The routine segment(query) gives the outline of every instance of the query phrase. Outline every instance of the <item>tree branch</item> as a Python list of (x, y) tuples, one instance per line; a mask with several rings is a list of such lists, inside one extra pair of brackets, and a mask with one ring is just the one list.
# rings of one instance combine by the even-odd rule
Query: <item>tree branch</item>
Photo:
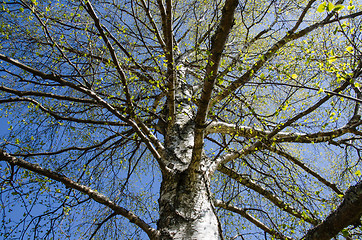
[(201, 155), (202, 149), (204, 142), (205, 122), (207, 115), (212, 92), (214, 88), (215, 83), (218, 73), (219, 65), (222, 53), (225, 47), (226, 41), (228, 37), (234, 21), (234, 16), (235, 10), (238, 4), (238, 0), (226, 0), (225, 4), (222, 11), (222, 16), (220, 22), (216, 31), (212, 38), (211, 43), (210, 55), (208, 61), (206, 68), (206, 72), (204, 80), (202, 92), (199, 101), (198, 108), (195, 119), (195, 130), (194, 145), (192, 155), (191, 168), (197, 168), (198, 165), (201, 159)]
[(0, 90), (5, 92), (14, 94), (21, 97), (24, 96), (31, 96), (44, 97), (61, 100), (73, 102), (84, 103), (92, 104), (96, 104), (98, 103), (94, 100), (93, 99), (79, 98), (67, 96), (59, 95), (51, 93), (36, 91), (20, 91), (10, 88), (4, 86), (0, 86)]
[(285, 236), (281, 233), (275, 230), (270, 228), (264, 224), (254, 217), (247, 213), (244, 209), (233, 206), (224, 202), (220, 200), (214, 200), (214, 203), (216, 207), (219, 207), (229, 211), (231, 211), (240, 215), (245, 218), (259, 228), (272, 236), (279, 238), (277, 239), (288, 240), (293, 240), (293, 238), (286, 236)]
[(176, 79), (176, 75), (174, 67), (174, 57), (173, 50), (174, 52), (173, 45), (174, 45), (173, 40), (174, 39), (172, 27), (172, 22), (173, 18), (172, 11), (172, 0), (166, 0), (166, 14), (164, 17), (162, 14), (162, 22), (163, 32), (165, 40), (166, 46), (166, 51), (165, 56), (166, 54), (167, 68), (166, 76), (167, 86), (167, 101), (168, 115), (166, 120), (167, 122), (167, 129), (169, 130), (173, 127), (175, 120), (175, 111), (176, 113), (175, 104), (175, 97)]
[(39, 107), (39, 109), (45, 113), (46, 113), (53, 117), (54, 119), (59, 120), (73, 122), (91, 124), (103, 125), (116, 126), (129, 126), (126, 124), (121, 122), (107, 121), (96, 120), (86, 119), (81, 119), (72, 117), (68, 117), (62, 116), (55, 112), (45, 107), (37, 101), (31, 98), (23, 97), (17, 97), (15, 98), (10, 98), (2, 100), (0, 100), (0, 103), (22, 102), (29, 102)]
[(268, 190), (262, 187), (257, 184), (252, 180), (246, 177), (245, 177), (231, 169), (223, 165), (218, 168), (218, 172), (219, 171), (225, 174), (239, 183), (249, 188), (262, 195), (276, 206), (282, 210), (300, 219), (302, 219), (316, 226), (319, 222), (319, 220), (306, 215), (307, 214), (303, 214), (296, 209), (291, 206), (283, 201), (277, 196)]
[(149, 7), (147, 7), (145, 1), (143, 0), (141, 0), (142, 7), (144, 10), (151, 24), (153, 29), (152, 30), (154, 33), (159, 43), (164, 51), (166, 51), (166, 45), (162, 38), (157, 26), (153, 17), (149, 9)]
[(87, 186), (78, 183), (73, 181), (67, 177), (56, 172), (43, 168), (37, 164), (31, 163), (19, 158), (17, 158), (2, 150), (0, 150), (0, 161), (5, 161), (13, 165), (18, 166), (47, 177), (56, 181), (63, 183), (66, 187), (74, 189), (87, 195), (92, 199), (97, 202), (112, 209), (115, 213), (121, 215), (129, 220), (130, 222), (135, 224), (143, 230), (152, 239), (158, 239), (160, 235), (159, 231), (149, 226), (149, 225), (136, 215), (128, 210), (118, 205), (114, 202), (104, 195), (94, 190)]
[(342, 230), (350, 225), (361, 226), (362, 206), (362, 180), (355, 185), (350, 187), (345, 193), (343, 202), (338, 206), (336, 210), (331, 213), (325, 220), (315, 227), (307, 232), (307, 234), (301, 239), (306, 240), (325, 240), (330, 239), (336, 236)]
[[(325, 25), (331, 23), (330, 19), (334, 16), (334, 12), (329, 14), (324, 20), (307, 27), (300, 31), (295, 33), (289, 31), (283, 38), (278, 41), (262, 55), (261, 55), (259, 60), (247, 71), (243, 75), (233, 82), (214, 98), (213, 99), (210, 104), (210, 108), (220, 101), (224, 99), (232, 93), (234, 93), (238, 88), (242, 86), (246, 83), (263, 67), (265, 63), (269, 60), (284, 46), (288, 43), (304, 36), (318, 28)], [(295, 26), (299, 26), (298, 21)], [(303, 18), (304, 11), (301, 16)]]
[(307, 134), (303, 133), (281, 132), (276, 133), (271, 139), (266, 137), (273, 131), (264, 130), (247, 126), (240, 126), (223, 122), (213, 122), (207, 126), (206, 130), (206, 134), (219, 133), (234, 135), (249, 138), (263, 139), (267, 141), (274, 142), (286, 142), (307, 143), (311, 143), (326, 142), (330, 140), (341, 136), (347, 133), (350, 133), (354, 131), (353, 128), (349, 128), (345, 126), (341, 128), (326, 132), (322, 132)]
[(69, 151), (83, 151), (85, 152), (90, 150), (96, 148), (100, 147), (110, 141), (119, 136), (121, 136), (121, 134), (117, 133), (113, 135), (106, 138), (102, 141), (97, 144), (86, 147), (72, 147), (64, 148), (60, 150), (53, 152), (46, 152), (30, 153), (26, 153), (14, 154), (14, 156), (28, 157), (33, 156), (47, 156), (60, 154)]
[(105, 33), (98, 17), (96, 14), (90, 1), (86, 1), (86, 9), (89, 14), (93, 20), (97, 29), (102, 37), (102, 38), (106, 45), (112, 58), (112, 60), (116, 68), (120, 78), (122, 82), (124, 94), (126, 95), (127, 102), (128, 102), (127, 106), (129, 113), (133, 111), (133, 106), (130, 93), (129, 94), (128, 84), (123, 70), (120, 65), (114, 49), (108, 38)]
[(322, 183), (333, 190), (336, 194), (342, 195), (343, 193), (337, 188), (336, 184), (330, 182), (314, 171), (308, 167), (302, 162), (290, 154), (284, 151), (280, 150), (275, 147), (269, 147), (268, 149), (273, 152), (285, 158), (295, 164), (301, 168), (306, 172), (310, 174)]
[(167, 171), (167, 170), (162, 158), (164, 147), (145, 124), (141, 122), (137, 116), (134, 116), (135, 120), (124, 116), (113, 106), (109, 103), (99, 96), (93, 91), (77, 85), (71, 82), (65, 80), (58, 76), (54, 74), (46, 74), (43, 72), (33, 68), (20, 62), (15, 59), (6, 56), (0, 53), (0, 60), (3, 60), (20, 68), (36, 76), (38, 76), (44, 79), (48, 79), (56, 82), (64, 86), (67, 86), (85, 94), (92, 98), (101, 106), (102, 106), (121, 120), (128, 124), (135, 130), (147, 147), (151, 152), (158, 162), (162, 171)]
[[(220, 157), (213, 162), (209, 169), (210, 173), (216, 170), (219, 164), (223, 164), (227, 162), (231, 161), (242, 156), (244, 156), (262, 148), (264, 148), (267, 146), (263, 146), (266, 142), (265, 140), (270, 140), (282, 130), (290, 125), (296, 121), (309, 114), (315, 110), (327, 101), (333, 96), (331, 95), (327, 95), (321, 99), (316, 103), (312, 106), (296, 115), (285, 122), (280, 124), (272, 131), (266, 136), (260, 140), (246, 147), (240, 151), (236, 151), (230, 152)], [(346, 81), (339, 87), (334, 90), (334, 92), (339, 92), (344, 90), (349, 84), (350, 79), (346, 79)], [(269, 141), (268, 144), (269, 145), (273, 142)], [(362, 62), (361, 60), (360, 66)]]

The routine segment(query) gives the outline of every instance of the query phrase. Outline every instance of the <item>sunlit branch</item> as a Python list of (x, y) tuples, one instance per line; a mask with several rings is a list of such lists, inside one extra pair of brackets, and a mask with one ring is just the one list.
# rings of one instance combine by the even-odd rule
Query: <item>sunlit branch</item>
[[(154, 80), (153, 80), (152, 76), (147, 73), (146, 69), (143, 68), (134, 58), (113, 35), (105, 26), (102, 26), (105, 31), (106, 31), (109, 36), (122, 51), (134, 64), (136, 66), (132, 67), (135, 68), (140, 69), (145, 75), (142, 77), (148, 79), (148, 82), (152, 81), (156, 81)], [(148, 68), (147, 70), (149, 70)]]
[(98, 231), (104, 224), (118, 214), (115, 212), (114, 212), (108, 216), (101, 222), (95, 225), (97, 225), (97, 226), (95, 230), (93, 232), (89, 238), (89, 240), (92, 240), (95, 235)]
[(234, 212), (245, 218), (256, 226), (262, 230), (275, 237), (279, 239), (286, 240), (293, 240), (293, 238), (286, 236), (285, 236), (281, 233), (275, 230), (270, 228), (251, 215), (247, 213), (247, 211), (241, 208), (233, 206), (224, 202), (220, 200), (214, 200), (215, 207), (219, 207), (224, 209), (230, 211)]
[(360, 89), (354, 85), (355, 84), (351, 82), (351, 86), (354, 91), (355, 92), (357, 97), (361, 102), (356, 102), (355, 105), (354, 112), (352, 118), (348, 121), (350, 122), (348, 123), (353, 125), (357, 123), (361, 120), (362, 112), (361, 106), (362, 98), (362, 93)]
[[(329, 94), (318, 101), (312, 106), (308, 108), (304, 111), (299, 113), (285, 122), (280, 124), (269, 134), (268, 133), (267, 139), (270, 139), (276, 134), (287, 127), (288, 127), (295, 122), (300, 119), (308, 115), (314, 111), (330, 99), (333, 95), (334, 94)], [(355, 79), (359, 77), (361, 73), (362, 65), (362, 61), (358, 61), (360, 62), (358, 64), (353, 72), (352, 76), (348, 76), (345, 80), (342, 85), (336, 88), (333, 92), (338, 93), (343, 91), (344, 90), (350, 85), (350, 81)], [(259, 142), (256, 147), (260, 146), (261, 142), (259, 140), (260, 144)]]
[(309, 10), (312, 6), (315, 1), (316, 3), (316, 0), (310, 0), (307, 5), (303, 10), (303, 11), (300, 16), (293, 28), (289, 31), (293, 33), (299, 28), (299, 27), (303, 21), (304, 18)]
[(166, 45), (162, 38), (157, 26), (151, 13), (150, 12), (149, 8), (146, 4), (144, 0), (140, 0), (142, 5), (142, 7), (146, 13), (147, 16), (151, 24), (153, 29), (152, 29), (159, 43), (165, 52), (166, 52)]
[(316, 226), (319, 222), (319, 220), (313, 218), (307, 215), (300, 212), (296, 209), (286, 203), (277, 196), (268, 190), (259, 185), (249, 178), (246, 177), (238, 173), (232, 169), (226, 166), (222, 165), (217, 170), (225, 174), (239, 183), (243, 185), (248, 188), (249, 188), (262, 195), (276, 206), (282, 210), (300, 219), (302, 219)]
[[(130, 64), (125, 65), (121, 63), (120, 63), (122, 68), (130, 71), (134, 74), (141, 80), (150, 84), (154, 86), (156, 86), (157, 81), (156, 81), (152, 79), (154, 78), (147, 72), (151, 72), (158, 73), (158, 72), (154, 67), (144, 66), (139, 64), (127, 51), (122, 45), (111, 33), (108, 29), (103, 26), (104, 29), (112, 40), (116, 43), (117, 46), (121, 48), (121, 49), (131, 60), (134, 64), (135, 65), (128, 65)], [(103, 63), (104, 64), (109, 64), (113, 66), (114, 66), (114, 63), (109, 61), (107, 58), (103, 57), (93, 54), (90, 52), (81, 51), (78, 49), (63, 45), (61, 45), (61, 49), (65, 50), (72, 53), (76, 54), (80, 57), (82, 56), (86, 56), (94, 60), (96, 60)], [(42, 45), (52, 46), (52, 44), (51, 43), (41, 42), (38, 41), (36, 42)], [(165, 90), (163, 86), (159, 84), (159, 89), (164, 92)], [(138, 71), (135, 70), (139, 70), (138, 69), (142, 71), (142, 73)]]
[(55, 74), (47, 74), (43, 72), (33, 68), (27, 65), (22, 63), (15, 59), (9, 57), (5, 55), (0, 53), (0, 59), (16, 66), (23, 70), (33, 74), (34, 75), (41, 77), (42, 79), (46, 79), (53, 80), (57, 77)]
[[(327, 95), (321, 99), (316, 103), (312, 106), (308, 108), (304, 111), (299, 113), (285, 122), (277, 126), (274, 130), (269, 133), (265, 137), (243, 149), (239, 151), (233, 151), (226, 154), (216, 159), (210, 167), (210, 173), (216, 170), (219, 164), (225, 163), (246, 155), (261, 149), (265, 148), (264, 144), (271, 145), (272, 141), (265, 142), (265, 140), (270, 140), (274, 138), (280, 131), (289, 126), (296, 121), (311, 113), (318, 108), (332, 97), (332, 95)], [(347, 79), (342, 85), (334, 90), (334, 92), (338, 92), (342, 91), (349, 86), (349, 79)], [(344, 131), (340, 129), (342, 132)]]
[(145, 222), (135, 214), (111, 201), (108, 197), (94, 190), (87, 186), (77, 183), (65, 176), (53, 171), (44, 168), (36, 164), (31, 163), (19, 158), (14, 157), (2, 150), (0, 150), (0, 161), (5, 161), (12, 165), (18, 166), (47, 177), (56, 181), (63, 183), (66, 187), (74, 189), (87, 195), (95, 201), (99, 203), (112, 209), (115, 213), (120, 215), (126, 218), (131, 222), (135, 224), (148, 234), (151, 239), (158, 239), (160, 233), (156, 230), (151, 227)]
[(358, 11), (360, 12), (356, 12), (348, 15), (342, 16), (338, 16), (338, 17), (331, 20), (324, 22), (327, 24), (333, 23), (339, 21), (347, 19), (350, 19), (355, 18), (362, 15), (362, 11)]
[(306, 172), (308, 173), (317, 179), (322, 183), (333, 190), (336, 193), (340, 195), (343, 194), (337, 187), (336, 184), (330, 182), (314, 171), (308, 167), (302, 162), (295, 157), (288, 153), (284, 151), (280, 150), (275, 147), (268, 147), (269, 150), (285, 158), (301, 168)]
[(168, 111), (167, 128), (171, 129), (174, 123), (175, 119), (175, 96), (176, 78), (174, 58), (174, 39), (172, 25), (173, 18), (172, 13), (172, 0), (166, 0), (166, 9), (162, 0), (157, 0), (158, 6), (160, 12), (162, 24), (163, 38), (165, 42), (165, 57), (167, 68), (166, 75), (167, 91), (166, 96), (167, 94), (167, 103), (166, 101)]
[(232, 124), (221, 122), (212, 122), (207, 126), (206, 131), (207, 134), (218, 133), (234, 135), (241, 137), (250, 138), (260, 139), (269, 142), (277, 142), (279, 143), (284, 142), (307, 143), (313, 143), (326, 142), (333, 139), (354, 131), (352, 128), (348, 128), (348, 125), (341, 128), (326, 132), (322, 132), (307, 134), (303, 133), (283, 132), (279, 132), (275, 134), (272, 138), (268, 138), (268, 135), (273, 131), (264, 130), (257, 128), (246, 126), (239, 126)]
[[(94, 11), (93, 7), (89, 1), (87, 1), (86, 4), (88, 12), (92, 18), (106, 45), (112, 57), (113, 61), (120, 76), (123, 86), (125, 95), (126, 93), (128, 113), (132, 115), (131, 117), (136, 119), (135, 121), (129, 120), (127, 121), (136, 131), (146, 144), (149, 149), (154, 156), (158, 161), (162, 170), (166, 172), (166, 168), (161, 156), (163, 153), (163, 147), (159, 141), (140, 119), (134, 114), (133, 109), (133, 104), (132, 99), (129, 92), (128, 85), (125, 75), (120, 65), (114, 49), (108, 38), (105, 33), (99, 19)], [(118, 113), (115, 115), (119, 115), (118, 111), (112, 111), (114, 113)], [(151, 145), (154, 143), (155, 147)]]
[[(264, 34), (268, 33), (277, 22), (276, 19), (269, 27), (261, 31), (257, 34), (251, 39), (247, 42), (245, 43), (241, 51), (241, 52), (245, 53), (244, 51), (250, 46), (260, 39)], [(234, 69), (236, 64), (240, 61), (240, 57), (243, 55), (240, 53), (238, 54), (232, 58), (232, 62), (221, 72), (220, 72), (218, 77), (221, 78), (225, 76)]]
[[(42, 20), (40, 16), (38, 11), (35, 11), (35, 8), (32, 7), (27, 4), (29, 3), (27, 3), (22, 0), (21, 1), (34, 15), (37, 19), (38, 21), (41, 25), (47, 37), (50, 41), (53, 46), (57, 49), (62, 56), (73, 69), (78, 73), (79, 77), (81, 77), (86, 83), (86, 81), (80, 72), (77, 66), (68, 58), (64, 52), (64, 51), (53, 38), (49, 31), (48, 27), (46, 25)], [(79, 83), (77, 80), (76, 81)]]
[(167, 99), (168, 117), (166, 120), (167, 124), (167, 128), (170, 130), (173, 126), (175, 121), (176, 106), (175, 105), (175, 95), (177, 78), (175, 70), (174, 53), (174, 39), (172, 23), (173, 19), (172, 8), (172, 4), (173, 4), (172, 0), (166, 0), (166, 18), (162, 19), (162, 23), (166, 44), (166, 54), (165, 52), (167, 63), (166, 81), (167, 83)]
[(269, 82), (259, 82), (261, 83), (255, 82), (248, 82), (248, 84), (253, 85), (265, 85), (282, 86), (286, 86), (294, 88), (302, 89), (306, 89), (316, 91), (316, 92), (321, 91), (325, 94), (329, 94), (335, 96), (341, 97), (354, 101), (358, 103), (362, 103), (362, 99), (357, 98), (344, 94), (331, 91), (324, 89), (312, 87), (307, 86), (303, 85), (299, 85), (287, 83)]
[(116, 68), (120, 78), (122, 82), (123, 90), (124, 94), (126, 95), (128, 112), (132, 112), (133, 110), (133, 104), (131, 96), (129, 91), (128, 86), (127, 80), (124, 72), (119, 63), (119, 61), (116, 54), (114, 49), (107, 36), (103, 28), (97, 15), (96, 14), (90, 1), (88, 1), (85, 3), (87, 11), (93, 20), (97, 29), (102, 37), (102, 38), (106, 45), (112, 58), (112, 60)]

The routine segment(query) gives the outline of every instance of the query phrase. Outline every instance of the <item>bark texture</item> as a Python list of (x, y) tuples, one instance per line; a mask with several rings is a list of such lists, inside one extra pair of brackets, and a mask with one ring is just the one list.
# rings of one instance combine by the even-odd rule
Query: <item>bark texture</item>
[(219, 231), (218, 220), (215, 214), (213, 205), (211, 201), (208, 183), (205, 179), (202, 174), (196, 174), (200, 177), (197, 182), (189, 182), (190, 177), (187, 171), (176, 174), (172, 177), (164, 178), (161, 189), (161, 196), (159, 200), (160, 211), (161, 215), (158, 224), (158, 228), (161, 232), (161, 239), (219, 239)]
[[(161, 232), (161, 239), (218, 239), (220, 235), (218, 221), (214, 209), (213, 202), (210, 195), (209, 183), (207, 175), (207, 169), (201, 165), (196, 169), (190, 168), (192, 153), (194, 142), (194, 135), (195, 125), (193, 121), (194, 113), (192, 107), (191, 99), (192, 89), (189, 85), (180, 83), (176, 92), (176, 100), (177, 108), (174, 126), (170, 130), (166, 125), (165, 129), (166, 133), (165, 137), (166, 141), (166, 156), (167, 166), (170, 171), (163, 175), (161, 186), (159, 202), (160, 210), (160, 218), (158, 222), (158, 228)], [(179, 77), (186, 77), (184, 75)]]

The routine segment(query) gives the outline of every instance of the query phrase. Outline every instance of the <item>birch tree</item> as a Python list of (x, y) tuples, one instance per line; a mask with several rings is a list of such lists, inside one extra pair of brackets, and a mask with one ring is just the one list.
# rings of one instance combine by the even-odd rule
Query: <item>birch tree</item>
[(216, 239), (360, 239), (362, 234), (361, 132), (361, 44), (361, 6), (359, 1), (275, 0), (234, 0), (214, 1), (141, 0), (85, 1), (63, 0), (5, 0), (1, 3), (0, 34), (0, 96), (1, 116), (8, 121), (9, 132), (3, 133), (0, 144), (1, 200), (1, 237), (5, 239)]

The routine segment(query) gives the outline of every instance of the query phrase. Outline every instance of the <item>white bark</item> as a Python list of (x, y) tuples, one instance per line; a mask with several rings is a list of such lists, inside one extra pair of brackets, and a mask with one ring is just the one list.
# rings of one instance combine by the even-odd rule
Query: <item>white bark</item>
[[(346, 127), (341, 128), (326, 132), (320, 132), (309, 134), (304, 133), (282, 132), (282, 131), (275, 134), (271, 140), (274, 142), (292, 142), (309, 143), (314, 142), (314, 143), (327, 141), (340, 136), (351, 131), (351, 129)], [(211, 122), (206, 129), (207, 134), (218, 133), (228, 134), (232, 135), (236, 135), (248, 138), (257, 138), (261, 139), (267, 137), (272, 131), (267, 130), (263, 130), (259, 128), (255, 128), (247, 126), (239, 126), (232, 124), (221, 122)]]
[(164, 179), (161, 189), (161, 196), (159, 200), (160, 210), (160, 219), (158, 223), (158, 229), (161, 231), (162, 239), (219, 239), (219, 227), (218, 220), (215, 214), (208, 188), (209, 188), (208, 184), (201, 175), (197, 183), (190, 182), (187, 172), (178, 174), (173, 178)]
[[(221, 236), (218, 219), (215, 213), (212, 199), (210, 194), (208, 177), (206, 175), (206, 169), (202, 163), (196, 170), (190, 167), (194, 142), (194, 135), (195, 125), (193, 121), (194, 114), (191, 102), (192, 86), (179, 82), (176, 91), (176, 103), (177, 107), (173, 129), (168, 130), (165, 126), (166, 133), (165, 137), (166, 149), (166, 161), (167, 166), (171, 171), (163, 176), (161, 186), (159, 202), (160, 209), (160, 218), (158, 222), (158, 229), (161, 233), (161, 239), (203, 239), (216, 240)], [(185, 77), (187, 71), (180, 71), (181, 78)], [(203, 163), (207, 160), (204, 155)]]

